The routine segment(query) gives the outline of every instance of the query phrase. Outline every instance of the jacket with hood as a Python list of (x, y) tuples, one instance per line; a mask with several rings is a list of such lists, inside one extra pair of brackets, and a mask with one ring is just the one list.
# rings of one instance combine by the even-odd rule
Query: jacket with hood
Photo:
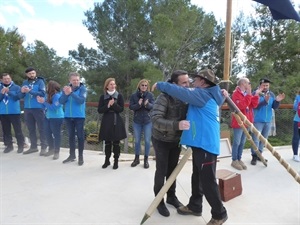
[(188, 88), (182, 87), (166, 82), (157, 82), (157, 89), (168, 94), (177, 98), (184, 102), (186, 102), (189, 104), (188, 109), (187, 116), (186, 120), (190, 121), (190, 129), (182, 132), (181, 140), (180, 144), (192, 147), (201, 148), (208, 152), (216, 155), (220, 155), (220, 119), (219, 110), (225, 99), (222, 94), (219, 86), (214, 86), (207, 88)]

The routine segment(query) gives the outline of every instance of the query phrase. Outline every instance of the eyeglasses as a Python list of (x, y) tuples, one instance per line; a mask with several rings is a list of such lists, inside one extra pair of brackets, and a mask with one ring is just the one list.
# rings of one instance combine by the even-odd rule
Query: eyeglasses
[(143, 84), (140, 86), (147, 87), (147, 85), (145, 84)]

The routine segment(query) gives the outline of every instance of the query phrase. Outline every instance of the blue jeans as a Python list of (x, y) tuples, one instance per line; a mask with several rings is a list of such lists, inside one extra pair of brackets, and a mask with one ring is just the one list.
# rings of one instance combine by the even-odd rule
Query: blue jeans
[(299, 122), (295, 121), (293, 123), (293, 132), (292, 143), (292, 147), (294, 155), (298, 155), (299, 141), (300, 138), (299, 135), (298, 123)]
[(76, 145), (75, 137), (76, 135), (78, 140), (78, 144), (79, 158), (82, 157), (83, 157), (84, 143), (84, 126), (85, 118), (65, 118), (65, 120), (66, 126), (68, 130), (69, 138), (70, 157), (74, 157), (75, 159), (76, 155), (75, 153)]
[(134, 136), (135, 144), (135, 155), (140, 155), (141, 145), (141, 141), (142, 133), (144, 134), (145, 150), (145, 156), (148, 156), (150, 151), (150, 144), (151, 138), (152, 124), (151, 122), (146, 124), (138, 124), (134, 122), (133, 123)]
[(58, 153), (60, 151), (61, 139), (61, 127), (63, 122), (63, 118), (45, 118), (44, 126), (45, 130), (45, 135), (47, 139), (49, 150), (54, 150)]
[[(271, 122), (256, 122), (258, 123), (254, 123), (255, 128), (260, 132), (265, 139), (268, 139), (269, 132), (271, 128)], [(262, 153), (264, 146), (264, 144), (257, 138), (255, 134), (252, 134), (252, 138), (255, 144), (258, 148), (261, 153)], [(256, 154), (253, 148), (251, 148), (251, 153), (252, 155), (256, 155)]]
[(232, 159), (233, 161), (237, 160), (241, 160), (244, 146), (246, 141), (246, 134), (244, 133), (242, 128), (233, 128), (233, 135), (232, 152)]

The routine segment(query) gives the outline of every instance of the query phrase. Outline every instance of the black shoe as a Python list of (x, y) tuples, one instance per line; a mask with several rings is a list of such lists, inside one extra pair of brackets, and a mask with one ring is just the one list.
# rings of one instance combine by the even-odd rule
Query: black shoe
[[(258, 161), (262, 161), (261, 160), (258, 156), (257, 159)], [(267, 159), (263, 159), (267, 162), (269, 161)]]
[(200, 212), (195, 212), (191, 210), (186, 206), (182, 206), (178, 208), (177, 207), (177, 212), (182, 215), (189, 215), (200, 216), (203, 214)]
[(257, 158), (259, 158), (255, 155), (252, 155), (251, 165), (256, 165), (257, 163)]
[(115, 161), (113, 167), (113, 169), (118, 169), (118, 161)]
[(83, 158), (81, 157), (79, 157), (78, 164), (80, 166), (82, 166), (84, 163)]
[(17, 153), (22, 153), (24, 149), (22, 148), (24, 147), (18, 147)]
[(110, 161), (105, 161), (105, 162), (102, 166), (103, 169), (107, 168), (110, 164)]
[(157, 208), (157, 209), (160, 215), (161, 214), (162, 216), (169, 217), (170, 216), (170, 212), (169, 211), (164, 203), (160, 203)]
[(176, 209), (184, 205), (179, 201), (177, 197), (176, 196), (174, 197), (167, 197), (167, 198), (166, 202), (171, 205), (173, 205)]
[(140, 160), (138, 159), (136, 159), (132, 162), (131, 167), (134, 167), (138, 165), (139, 163), (140, 165)]
[(76, 157), (72, 157), (70, 155), (65, 161), (64, 159), (63, 164), (71, 162), (74, 162), (76, 159)]
[(5, 153), (9, 153), (9, 152), (13, 151), (14, 147), (13, 149), (13, 146), (7, 146), (4, 150), (3, 152)]
[(29, 154), (33, 153), (38, 152), (38, 149), (36, 148), (32, 148), (28, 149), (28, 150), (23, 152), (23, 154)]

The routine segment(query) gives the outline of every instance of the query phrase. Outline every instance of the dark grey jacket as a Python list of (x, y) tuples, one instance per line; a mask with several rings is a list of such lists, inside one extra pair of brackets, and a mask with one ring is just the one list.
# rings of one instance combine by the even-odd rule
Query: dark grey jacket
[(181, 136), (182, 132), (179, 128), (179, 121), (186, 119), (187, 108), (187, 104), (177, 99), (170, 96), (165, 93), (161, 93), (157, 98), (154, 104), (151, 112), (152, 128), (152, 135), (155, 139), (166, 142), (174, 142), (179, 141)]

